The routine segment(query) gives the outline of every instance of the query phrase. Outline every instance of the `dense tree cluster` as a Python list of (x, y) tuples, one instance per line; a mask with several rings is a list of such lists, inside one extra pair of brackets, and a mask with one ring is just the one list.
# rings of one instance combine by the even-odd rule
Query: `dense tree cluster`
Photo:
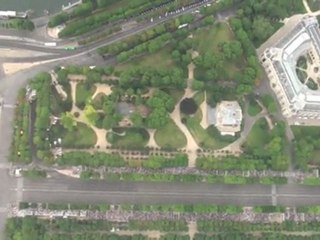
[(158, 129), (167, 124), (169, 120), (169, 112), (172, 112), (174, 108), (174, 101), (172, 97), (163, 91), (159, 90), (157, 90), (153, 95), (147, 102), (147, 106), (149, 106), (152, 110), (152, 111), (147, 118), (147, 126), (150, 128)]
[(66, 113), (62, 113), (60, 120), (60, 121), (64, 128), (65, 128), (70, 131), (77, 125), (77, 121), (75, 121), (74, 116), (69, 112), (64, 112)]
[(257, 48), (261, 44), (275, 32), (281, 25), (279, 21), (294, 14), (299, 13), (303, 13), (305, 10), (302, 1), (290, 0), (284, 0), (280, 1), (276, 0), (260, 1), (244, 0), (240, 9), (238, 13), (239, 19), (241, 20), (244, 30), (248, 35)]
[[(250, 46), (252, 45), (249, 39), (247, 43), (243, 44), (241, 40), (237, 38), (237, 32), (236, 35), (236, 40), (220, 43), (216, 52), (206, 51), (193, 60), (196, 66), (195, 75), (196, 79), (194, 82), (192, 87), (196, 90), (201, 90), (205, 88), (214, 93), (209, 97), (208, 101), (210, 105), (215, 106), (217, 102), (228, 99), (233, 100), (239, 97), (247, 94), (252, 91), (259, 71), (259, 65), (256, 59), (255, 50), (253, 47), (253, 51), (246, 50), (247, 45)], [(241, 70), (234, 73), (228, 70), (230, 63), (235, 64)], [(191, 45), (190, 40), (187, 40), (184, 44), (186, 48)], [(239, 62), (243, 61), (243, 56), (248, 60), (239, 67)], [(178, 53), (174, 52), (172, 53), (178, 56)]]
[(317, 127), (297, 126), (292, 127), (292, 128), (296, 139), (294, 144), (295, 156), (295, 161), (296, 167), (303, 170), (307, 170), (309, 164), (312, 165), (319, 165), (319, 164), (315, 159), (315, 153), (320, 149), (319, 147), (320, 128)]

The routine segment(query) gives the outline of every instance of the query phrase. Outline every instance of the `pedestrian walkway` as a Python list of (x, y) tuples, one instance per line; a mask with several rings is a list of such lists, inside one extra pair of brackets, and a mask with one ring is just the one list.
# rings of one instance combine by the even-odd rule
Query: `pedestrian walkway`
[(312, 12), (308, 4), (307, 0), (302, 0), (304, 6), (307, 13), (312, 13)]
[(95, 84), (96, 88), (96, 90), (94, 94), (92, 95), (91, 99), (95, 99), (96, 96), (102, 93), (102, 94), (106, 95), (106, 96), (111, 94), (112, 93), (111, 86), (107, 84), (104, 84), (99, 83)]
[(147, 145), (146, 143), (146, 147), (153, 148), (160, 148), (160, 147), (155, 140), (155, 135), (156, 129), (147, 129), (149, 134), (149, 139)]

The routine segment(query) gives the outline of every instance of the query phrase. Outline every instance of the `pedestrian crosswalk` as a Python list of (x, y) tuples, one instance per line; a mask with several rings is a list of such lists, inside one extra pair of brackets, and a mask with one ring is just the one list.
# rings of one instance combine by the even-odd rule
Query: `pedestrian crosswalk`
[(16, 107), (15, 105), (11, 104), (3, 104), (3, 106), (2, 104), (3, 108), (8, 108), (12, 109)]

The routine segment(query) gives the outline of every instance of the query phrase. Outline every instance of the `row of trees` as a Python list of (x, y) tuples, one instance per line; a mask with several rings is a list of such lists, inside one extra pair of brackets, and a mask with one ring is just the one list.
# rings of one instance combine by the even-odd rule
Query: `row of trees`
[(26, 163), (31, 162), (32, 158), (31, 150), (29, 144), (30, 144), (29, 140), (30, 136), (29, 134), (30, 116), (29, 117), (30, 111), (30, 107), (29, 103), (25, 100), (25, 91), (24, 89), (19, 92), (17, 103), (18, 101), (18, 105), (15, 111), (15, 118), (14, 135), (11, 149), (12, 153), (11, 158), (12, 161), (20, 161)]
[(123, 62), (128, 60), (130, 58), (135, 56), (140, 55), (147, 52), (149, 53), (153, 53), (159, 50), (172, 38), (172, 34), (170, 33), (165, 33), (151, 40), (138, 45), (131, 49), (130, 50), (121, 52), (117, 57), (117, 59), (119, 62)]
[(8, 21), (0, 24), (6, 28), (11, 28), (21, 30), (26, 30), (33, 31), (35, 27), (34, 23), (31, 20), (27, 19), (13, 19)]
[(229, 205), (225, 205), (203, 204), (172, 204), (168, 205), (164, 204), (158, 205), (140, 205), (136, 204), (134, 205), (120, 205), (122, 210), (131, 211), (153, 212), (155, 211), (158, 212), (170, 212), (191, 213), (226, 213), (233, 214), (242, 213), (243, 211), (242, 207), (238, 206)]
[(127, 165), (127, 164), (123, 158), (119, 155), (114, 155), (101, 152), (96, 152), (92, 154), (85, 152), (78, 151), (76, 152), (68, 152), (63, 154), (57, 161), (59, 165), (77, 166), (78, 165), (94, 167), (104, 166), (109, 167), (122, 167)]
[[(127, 166), (130, 164), (124, 160), (124, 158), (119, 155), (103, 153), (104, 152), (96, 152), (92, 154), (85, 152), (77, 151), (75, 152), (68, 152), (63, 154), (57, 161), (59, 165), (77, 166), (78, 165), (93, 167), (105, 166), (108, 167), (122, 167)], [(188, 160), (187, 155), (183, 154), (178, 154), (171, 158), (167, 158), (160, 156), (150, 156), (149, 159), (142, 161), (141, 166), (146, 168), (157, 169), (173, 167), (186, 167), (188, 164)]]
[(105, 46), (98, 49), (98, 53), (101, 55), (108, 54), (116, 55), (124, 51), (127, 51), (141, 44), (157, 37), (166, 33), (171, 32), (176, 30), (180, 24), (180, 23), (179, 19), (175, 20), (171, 20), (165, 23), (158, 25), (155, 27), (147, 30), (139, 34), (134, 35), (127, 38), (126, 40), (119, 42), (114, 43), (110, 45)]
[(187, 167), (188, 165), (188, 159), (187, 155), (183, 154), (178, 154), (171, 158), (167, 158), (160, 156), (153, 156), (149, 157), (149, 159), (142, 162), (142, 167), (154, 169), (168, 168), (179, 167)]
[(50, 74), (46, 73), (40, 73), (31, 81), (30, 85), (32, 89), (36, 90), (37, 95), (36, 96), (36, 117), (34, 125), (34, 130), (33, 143), (35, 144), (37, 151), (37, 157), (44, 160), (49, 160), (50, 156), (49, 148), (50, 149), (48, 136), (48, 129), (50, 129), (50, 98), (51, 78)]
[(135, 68), (131, 68), (121, 72), (119, 82), (119, 87), (126, 89), (131, 88), (135, 90), (139, 89), (143, 89), (147, 87), (164, 88), (168, 87), (169, 88), (174, 88), (181, 89), (185, 88), (186, 83), (185, 80), (185, 73), (180, 68), (174, 67), (170, 69), (160, 68), (154, 69), (156, 68), (142, 67), (137, 67)]
[(57, 15), (50, 20), (49, 24), (50, 28), (67, 22), (67, 26), (59, 33), (59, 37), (70, 37), (80, 35), (87, 32), (91, 31), (103, 25), (118, 21), (123, 19), (127, 19), (135, 16), (139, 16), (141, 12), (145, 11), (155, 6), (154, 4), (165, 2), (162, 0), (157, 0), (155, 2), (148, 0), (137, 0), (131, 1), (127, 4), (122, 7), (115, 8), (111, 10), (106, 8), (106, 4), (110, 6), (108, 3), (91, 0), (78, 6), (69, 14), (62, 13)]
[(213, 158), (203, 158), (205, 157), (198, 158), (196, 164), (197, 168), (201, 169), (212, 170), (218, 169), (223, 170), (264, 170), (268, 168), (267, 164), (261, 159), (257, 158), (256, 159), (249, 155), (243, 155), (240, 157), (235, 157), (229, 156), (231, 157)]

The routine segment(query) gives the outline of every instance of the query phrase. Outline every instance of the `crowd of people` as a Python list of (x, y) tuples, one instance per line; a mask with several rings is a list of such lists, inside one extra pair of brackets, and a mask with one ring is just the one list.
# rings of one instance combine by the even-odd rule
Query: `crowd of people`
[(57, 218), (73, 218), (87, 220), (104, 220), (112, 222), (128, 222), (131, 220), (152, 221), (161, 220), (184, 220), (187, 222), (194, 222), (200, 220), (238, 221), (241, 222), (261, 223), (280, 222), (291, 220), (289, 221), (301, 222), (320, 221), (320, 214), (316, 214), (300, 213), (296, 212), (294, 208), (287, 208), (286, 212), (282, 213), (279, 212), (275, 213), (257, 213), (250, 207), (245, 207), (241, 213), (206, 213), (184, 212), (168, 212), (146, 211), (124, 211), (120, 209), (112, 209), (105, 211), (83, 210), (55, 210), (45, 209), (40, 206), (36, 208), (19, 209), (16, 205), (11, 205), (9, 213), (10, 217), (20, 217), (33, 216), (52, 219)]

